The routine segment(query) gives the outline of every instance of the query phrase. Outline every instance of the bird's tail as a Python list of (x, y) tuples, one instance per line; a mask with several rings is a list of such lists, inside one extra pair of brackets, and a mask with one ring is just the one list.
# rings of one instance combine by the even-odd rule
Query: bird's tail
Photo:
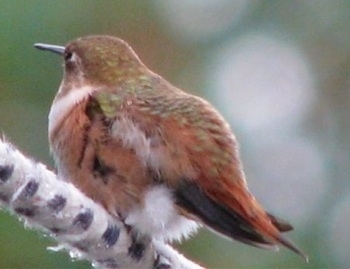
[[(292, 242), (283, 237), (280, 233), (276, 238), (278, 243), (279, 243), (284, 246), (296, 253), (300, 256), (308, 263), (309, 259), (307, 255), (303, 252)], [(267, 213), (267, 215), (270, 219), (272, 223), (281, 233), (283, 232), (287, 232), (293, 230), (293, 226), (292, 226), (287, 222), (282, 219), (278, 218), (274, 216), (269, 213)]]
[[(230, 213), (235, 212), (234, 214), (238, 214), (242, 217), (243, 221), (241, 220), (239, 227), (252, 233), (260, 235), (261, 239), (265, 241), (261, 246), (258, 239), (258, 244), (254, 241), (246, 242), (246, 243), (260, 247), (271, 248), (271, 246), (276, 246), (276, 244), (281, 244), (302, 257), (308, 262), (308, 257), (293, 243), (284, 237), (283, 237), (282, 233), (293, 230), (293, 227), (287, 222), (265, 211), (263, 208), (255, 199), (246, 188), (243, 184), (241, 192), (235, 192), (235, 195), (229, 194), (229, 197), (239, 197), (235, 202), (231, 198), (232, 204), (228, 203)], [(244, 201), (244, 203), (239, 203), (239, 201)], [(227, 189), (225, 193), (227, 194)]]
[[(236, 192), (235, 195), (230, 194), (228, 189), (217, 195), (220, 199), (213, 199), (212, 195), (206, 193), (193, 182), (188, 182), (177, 189), (175, 193), (178, 205), (192, 215), (196, 216), (210, 229), (226, 237), (237, 240), (250, 245), (267, 249), (278, 249), (278, 244), (283, 245), (301, 256), (308, 262), (308, 257), (291, 242), (284, 238), (281, 233), (289, 231), (293, 229), (291, 225), (284, 221), (264, 211), (264, 210), (250, 194), (248, 191), (244, 192)], [(247, 202), (244, 206), (238, 201), (243, 201)], [(244, 197), (237, 196), (237, 194), (248, 195)], [(236, 197), (236, 200), (232, 200), (232, 197)], [(225, 203), (221, 202), (221, 198)]]

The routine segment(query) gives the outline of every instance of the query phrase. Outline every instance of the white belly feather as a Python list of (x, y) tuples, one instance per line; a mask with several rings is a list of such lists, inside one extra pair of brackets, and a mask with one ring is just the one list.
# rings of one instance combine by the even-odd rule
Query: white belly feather
[(188, 219), (180, 215), (174, 205), (175, 205), (171, 191), (165, 186), (159, 185), (153, 187), (145, 194), (144, 207), (132, 210), (125, 220), (125, 223), (133, 227), (138, 231), (144, 234), (152, 235), (152, 238), (163, 241), (182, 240), (180, 239), (189, 237), (192, 233), (196, 232), (199, 226), (195, 221)]

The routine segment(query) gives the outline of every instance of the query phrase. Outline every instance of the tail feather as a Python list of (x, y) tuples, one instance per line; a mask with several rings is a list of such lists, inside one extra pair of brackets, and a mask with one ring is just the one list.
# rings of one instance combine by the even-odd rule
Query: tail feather
[[(271, 220), (272, 224), (281, 232), (286, 232), (290, 231), (294, 229), (292, 225), (291, 225), (286, 221), (280, 218), (274, 216), (269, 213), (267, 213), (267, 214)], [(282, 236), (283, 235), (279, 235), (277, 238), (277, 241), (282, 245), (301, 256), (307, 263), (309, 260), (308, 256), (299, 249), (298, 249), (296, 245)]]
[[(278, 243), (288, 248), (308, 261), (308, 257), (291, 242), (286, 239), (279, 234), (273, 236), (264, 233), (260, 231), (236, 212), (213, 200), (205, 193), (193, 182), (187, 181), (175, 190), (175, 196), (177, 205), (181, 208), (181, 210), (199, 218), (207, 227), (224, 236), (231, 238), (256, 247), (275, 250), (279, 248), (275, 245)], [(271, 221), (271, 222), (279, 232), (286, 232), (291, 230), (294, 228), (285, 221), (268, 213), (267, 214)]]
[(274, 244), (271, 240), (255, 230), (249, 223), (238, 214), (215, 202), (200, 189), (195, 183), (188, 182), (177, 188), (175, 192), (176, 203), (181, 209), (181, 210), (189, 213), (198, 218), (207, 226), (211, 229), (227, 237), (258, 247), (270, 248)]
[(288, 232), (294, 229), (293, 226), (286, 221), (280, 218), (276, 217), (273, 215), (267, 212), (267, 214), (271, 221), (274, 226), (281, 232)]
[(309, 261), (309, 257), (304, 253), (293, 243), (285, 238), (281, 235), (277, 238), (277, 239), (279, 243), (291, 250), (300, 256), (308, 263)]

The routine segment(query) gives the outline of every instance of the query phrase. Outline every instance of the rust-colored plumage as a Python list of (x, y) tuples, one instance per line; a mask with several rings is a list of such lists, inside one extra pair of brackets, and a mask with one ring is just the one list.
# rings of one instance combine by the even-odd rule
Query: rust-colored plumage
[[(125, 42), (117, 38), (106, 36), (92, 36), (74, 40), (65, 47), (37, 44), (38, 48), (50, 50), (63, 55), (65, 59), (65, 75), (50, 112), (50, 120), (49, 133), (51, 148), (61, 176), (70, 181), (112, 213), (126, 219), (135, 212), (141, 212), (146, 207), (148, 194), (153, 187), (162, 186), (173, 203), (177, 215), (200, 222), (228, 237), (256, 246), (269, 248), (281, 243), (306, 258), (294, 245), (282, 237), (281, 233), (293, 229), (290, 225), (266, 212), (250, 193), (247, 186), (239, 157), (236, 140), (229, 126), (219, 113), (207, 102), (200, 98), (181, 91), (148, 69)], [(152, 237), (152, 229), (143, 231)]]

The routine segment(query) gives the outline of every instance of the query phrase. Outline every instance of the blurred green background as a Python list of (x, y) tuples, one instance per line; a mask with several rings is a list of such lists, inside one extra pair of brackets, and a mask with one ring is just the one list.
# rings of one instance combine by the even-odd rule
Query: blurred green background
[[(59, 57), (33, 49), (33, 42), (64, 44), (74, 38), (90, 34), (107, 34), (119, 36), (129, 42), (148, 66), (179, 87), (208, 99), (219, 109), (230, 123), (241, 145), (242, 157), (250, 187), (261, 202), (272, 212), (292, 222), (296, 230), (289, 235), (310, 257), (310, 263), (306, 264), (299, 257), (284, 249), (279, 252), (270, 252), (227, 241), (204, 230), (200, 234), (178, 246), (190, 258), (210, 268), (344, 268), (350, 265), (350, 121), (350, 1), (335, 0), (299, 1), (230, 0), (122, 1), (89, 0), (81, 1), (17, 1), (1, 0), (0, 5), (0, 129), (12, 142), (29, 155), (53, 167), (47, 140), (47, 114), (62, 75), (61, 61)], [(91, 268), (87, 262), (72, 262), (67, 253), (52, 253), (45, 249), (55, 242), (31, 230), (25, 230), (15, 217), (2, 210), (0, 216), (0, 268)]]

